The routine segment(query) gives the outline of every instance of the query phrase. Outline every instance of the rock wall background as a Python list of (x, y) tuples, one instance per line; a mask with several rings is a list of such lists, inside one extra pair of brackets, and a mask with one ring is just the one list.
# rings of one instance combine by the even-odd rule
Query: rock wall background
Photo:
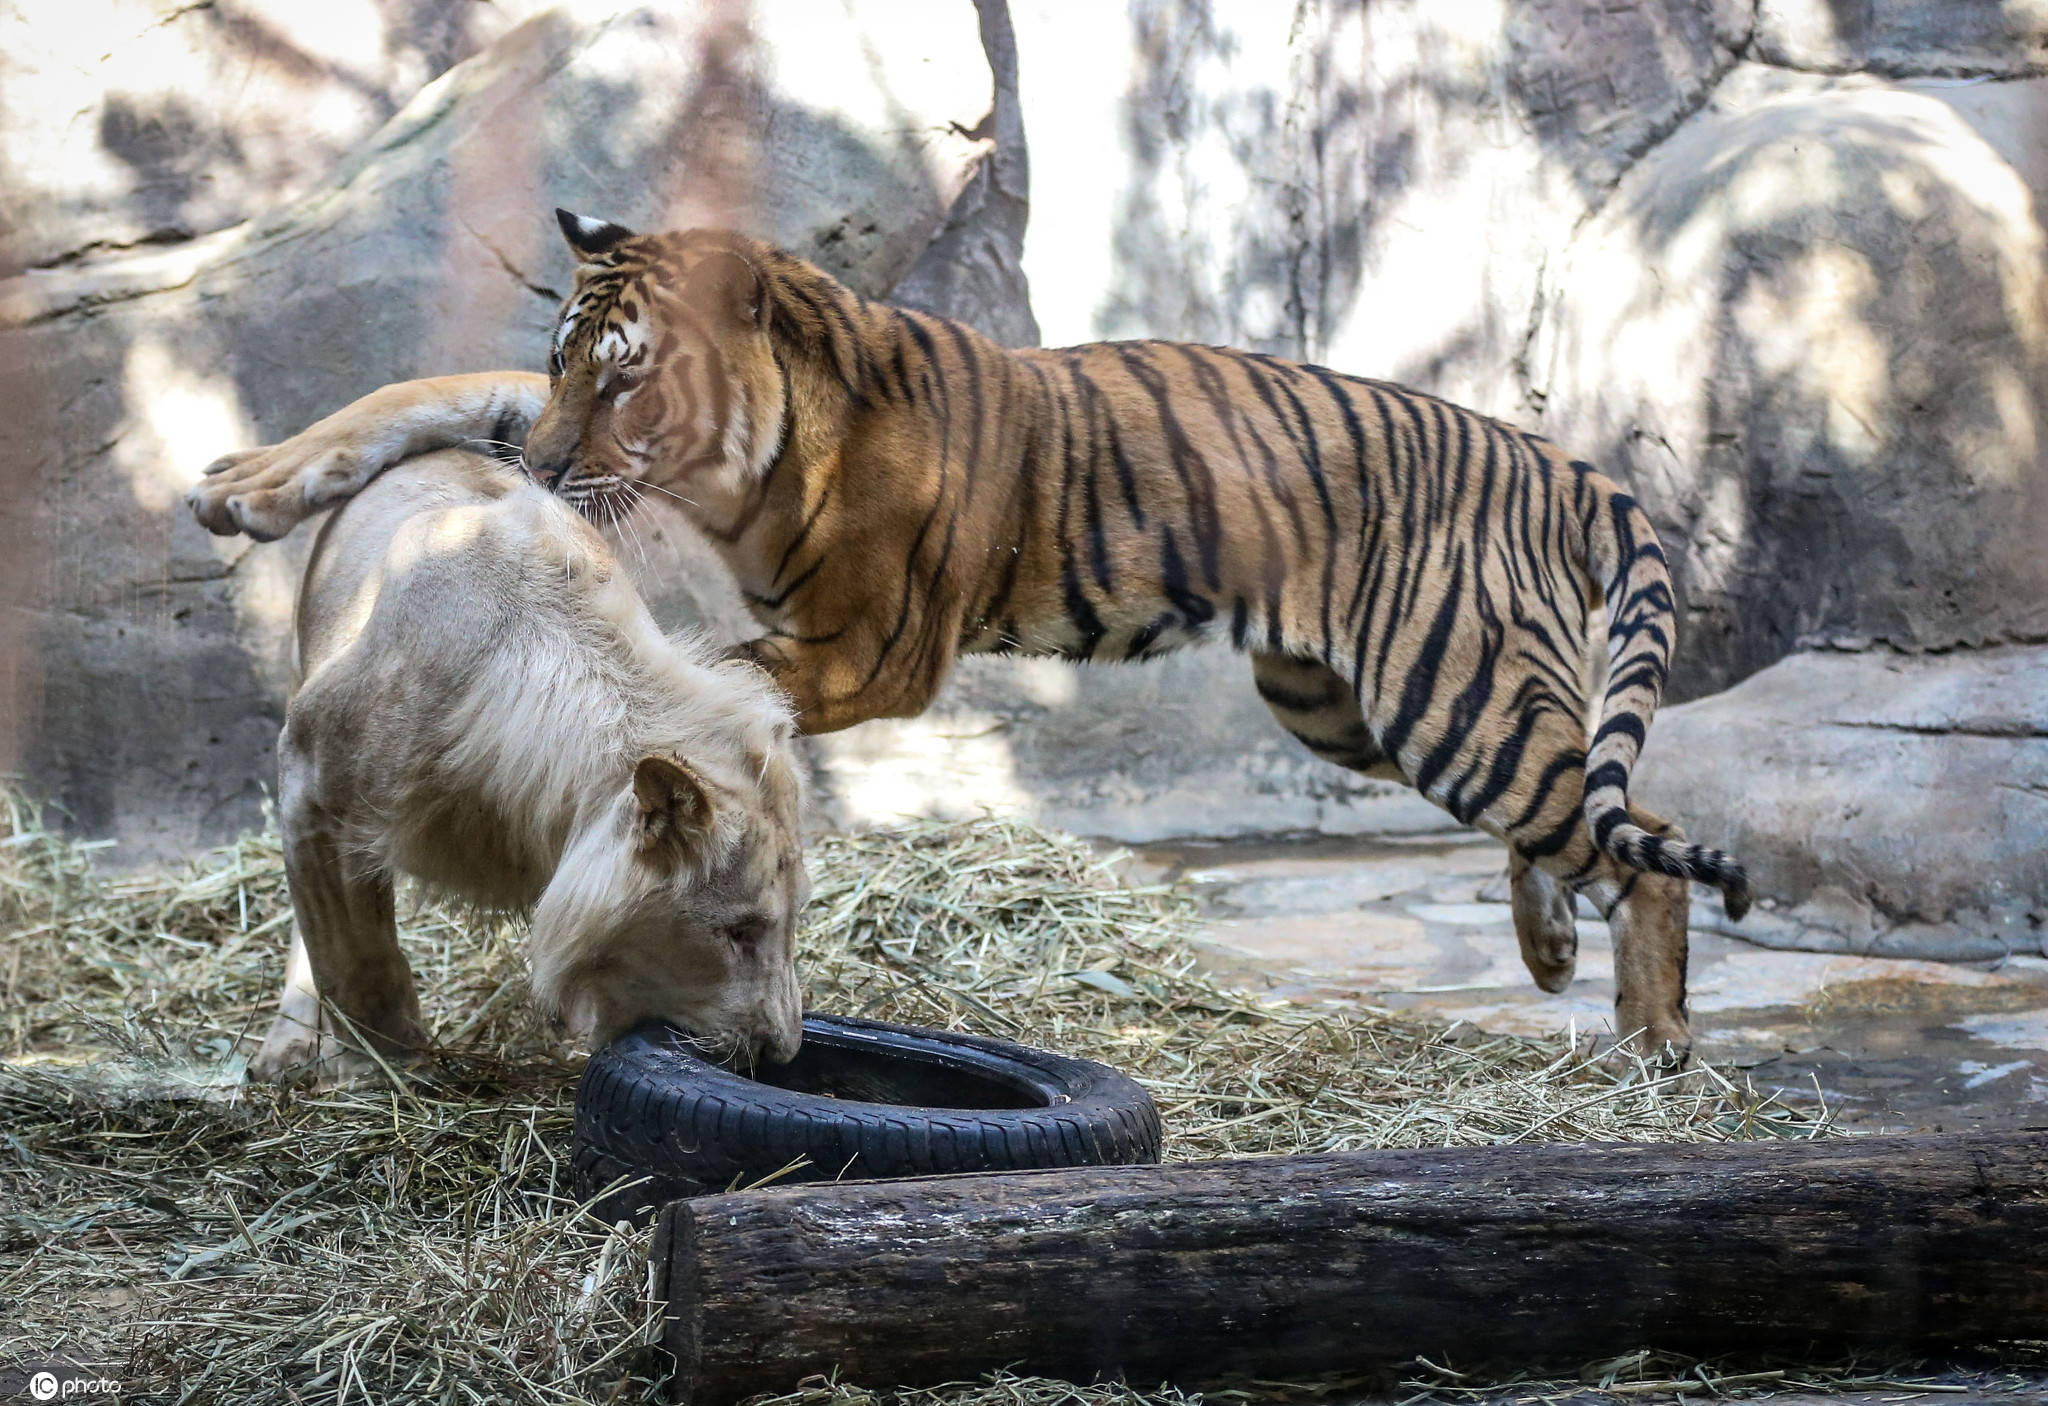
[[(545, 214), (557, 202), (644, 224), (728, 217), (823, 260), (867, 291), (960, 316), (1013, 343), (1150, 335), (1239, 343), (1411, 383), (1549, 433), (1633, 486), (1671, 554), (1682, 608), (1679, 675), (1643, 765), (1644, 799), (1743, 853), (1777, 905), (1770, 941), (1955, 955), (2040, 946), (2048, 908), (2047, 483), (2041, 438), (2048, 379), (2048, 0), (1193, 0), (655, 4), (346, 0), (315, 8), (271, 0), (97, 0), (91, 25), (51, 26), (24, 3), (0, 7), (0, 220), (0, 373), (18, 418), (0, 498), (9, 761), (134, 856), (189, 847), (253, 820), (270, 770), (294, 552), (212, 542), (171, 509), (178, 489), (220, 449), (276, 437), (388, 378), (532, 361), (566, 269)], [(1234, 657), (1195, 652), (1135, 671), (971, 660), (933, 713), (818, 740), (820, 779), (839, 819), (997, 807), (1110, 836), (1436, 828), (1444, 817), (1403, 790), (1322, 767), (1276, 731)], [(666, 588), (668, 615), (738, 629), (730, 592), (686, 530), (655, 520), (626, 551)]]

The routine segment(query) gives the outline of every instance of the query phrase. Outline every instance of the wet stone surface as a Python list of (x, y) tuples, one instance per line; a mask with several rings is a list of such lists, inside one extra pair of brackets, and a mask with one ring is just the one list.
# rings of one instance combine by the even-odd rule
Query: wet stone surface
[[(1216, 975), (1293, 1000), (1355, 1002), (1416, 1011), (1505, 1033), (1611, 1032), (1612, 955), (1605, 923), (1581, 912), (1578, 979), (1562, 996), (1538, 991), (1522, 966), (1506, 897), (1504, 851), (1488, 837), (1437, 834), (1410, 838), (1325, 839), (1145, 847), (1130, 860), (1138, 876), (1186, 880), (1194, 889), (1206, 918), (1205, 961)], [(2027, 957), (1970, 965), (1767, 950), (1696, 927), (1691, 936), (1690, 1005), (1697, 1054), (1725, 1068), (1747, 1070), (1757, 1087), (1810, 1105), (1817, 1090), (1845, 1126), (1870, 1131), (1934, 1131), (2048, 1124), (2048, 959)], [(1719, 899), (1696, 896), (1695, 911)]]

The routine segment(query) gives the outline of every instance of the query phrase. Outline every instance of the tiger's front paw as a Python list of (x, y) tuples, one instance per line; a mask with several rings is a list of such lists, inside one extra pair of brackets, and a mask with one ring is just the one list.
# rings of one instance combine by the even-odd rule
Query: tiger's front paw
[(347, 448), (302, 446), (301, 437), (280, 444), (225, 455), (207, 467), (204, 477), (187, 492), (184, 499), (200, 524), (216, 535), (245, 534), (258, 541), (277, 540), (310, 515), (359, 491), (372, 475), (361, 457)]

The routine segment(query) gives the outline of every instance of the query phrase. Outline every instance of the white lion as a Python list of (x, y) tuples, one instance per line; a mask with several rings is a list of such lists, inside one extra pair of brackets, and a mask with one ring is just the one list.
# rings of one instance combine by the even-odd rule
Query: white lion
[(598, 534), (559, 499), (476, 453), (443, 450), (386, 472), (323, 525), (302, 581), (295, 625), (294, 686), (279, 747), (281, 827), (296, 923), (281, 1011), (250, 1070), (258, 1078), (366, 1072), (361, 1040), (387, 1058), (409, 1058), (428, 1046), (411, 971), (396, 942), (392, 879), (401, 871), (485, 906), (532, 910), (530, 951), (535, 999), (591, 1049), (647, 1017), (669, 1018), (734, 1057), (788, 1060), (801, 1040), (801, 1003), (793, 965), (793, 922), (808, 893), (799, 840), (804, 787), (788, 706), (763, 672), (661, 632)]

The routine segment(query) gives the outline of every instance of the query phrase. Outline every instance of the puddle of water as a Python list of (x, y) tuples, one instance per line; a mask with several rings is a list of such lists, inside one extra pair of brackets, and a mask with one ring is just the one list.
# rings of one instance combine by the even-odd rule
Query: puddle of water
[[(1415, 836), (1393, 840), (1338, 838), (1153, 847), (1134, 856), (1133, 867), (1147, 878), (1190, 881), (1207, 919), (1205, 963), (1218, 977), (1301, 1001), (1347, 1000), (1419, 1012), (1507, 1033), (1608, 1030), (1613, 997), (1611, 949), (1605, 923), (1581, 917), (1579, 980), (1560, 997), (1539, 992), (1521, 966), (1504, 890), (1501, 849), (1485, 836)], [(1815, 1083), (1851, 1126), (1895, 1130), (2048, 1124), (2048, 959), (2014, 959), (1991, 969), (1928, 962), (1769, 950), (1713, 933), (1693, 932), (1690, 976), (1697, 1051), (1707, 1060), (1748, 1069), (1759, 1086), (1811, 1097)]]

